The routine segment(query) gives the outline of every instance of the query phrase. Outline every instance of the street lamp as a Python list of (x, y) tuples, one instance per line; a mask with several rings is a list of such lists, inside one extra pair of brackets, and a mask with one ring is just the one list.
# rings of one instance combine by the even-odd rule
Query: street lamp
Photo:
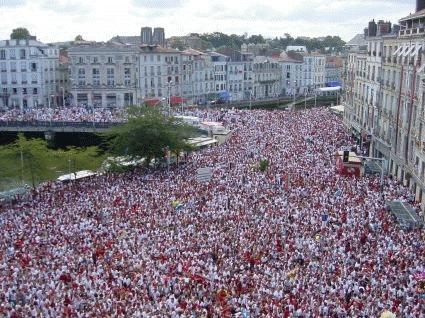
[(167, 83), (168, 87), (168, 114), (170, 117), (171, 113), (171, 86), (172, 82), (170, 79)]
[(61, 87), (62, 91), (62, 107), (65, 108), (65, 94), (64, 87)]

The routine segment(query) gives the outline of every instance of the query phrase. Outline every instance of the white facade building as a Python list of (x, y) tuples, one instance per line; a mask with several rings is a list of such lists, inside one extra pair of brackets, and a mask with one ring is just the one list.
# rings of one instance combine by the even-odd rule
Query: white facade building
[(253, 63), (254, 79), (254, 83), (253, 96), (257, 99), (271, 98), (275, 98), (280, 95), (281, 89), (281, 68), (277, 60), (270, 58), (262, 56), (256, 56)]
[(325, 55), (314, 53), (309, 54), (304, 54), (303, 57), (304, 58), (303, 65), (304, 76), (303, 81), (303, 87), (307, 92), (311, 92), (318, 88), (325, 86)]
[(129, 46), (106, 43), (88, 43), (72, 47), (68, 51), (71, 75), (71, 91), (73, 98), (73, 105), (92, 107), (123, 107), (132, 105), (138, 101), (138, 67), (139, 53), (137, 48)]
[(177, 50), (165, 48), (153, 45), (146, 46), (142, 46), (140, 52), (139, 79), (140, 77), (140, 95), (143, 100), (154, 98), (165, 98), (167, 99), (172, 96), (182, 96), (181, 70), (182, 62), (182, 53)]
[(300, 55), (292, 52), (288, 54), (283, 52), (278, 60), (281, 68), (281, 95), (290, 96), (301, 93), (303, 86), (303, 57)]
[(59, 89), (58, 85), (59, 49), (56, 47), (47, 45), (33, 39), (26, 39), (24, 40), (6, 40), (0, 41), (0, 82), (1, 86), (0, 95), (0, 108), (18, 107), (22, 109), (35, 107), (48, 106), (55, 106), (55, 98)]

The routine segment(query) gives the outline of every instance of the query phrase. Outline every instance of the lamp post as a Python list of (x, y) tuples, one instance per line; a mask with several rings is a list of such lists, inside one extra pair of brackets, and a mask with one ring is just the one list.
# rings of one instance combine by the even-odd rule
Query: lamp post
[(65, 91), (64, 87), (61, 87), (62, 91), (62, 107), (65, 108)]
[(172, 80), (168, 81), (168, 116), (171, 116), (171, 85), (172, 81), (170, 81)]
[(250, 90), (250, 97), (249, 108), (251, 111), (252, 107), (252, 90)]

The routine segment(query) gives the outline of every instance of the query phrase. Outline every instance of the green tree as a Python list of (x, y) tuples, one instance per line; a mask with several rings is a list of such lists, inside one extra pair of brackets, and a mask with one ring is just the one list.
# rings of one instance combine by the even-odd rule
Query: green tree
[[(7, 165), (9, 168), (4, 169), (7, 171), (6, 176), (12, 178), (20, 178), (22, 183), (28, 181), (32, 183), (33, 189), (40, 182), (53, 176), (55, 172), (48, 168), (53, 158), (53, 152), (47, 147), (47, 142), (41, 139), (27, 139), (23, 134), (19, 134), (16, 141), (9, 145), (0, 147), (0, 151), (1, 165)], [(15, 162), (15, 164), (11, 166), (11, 162)]]
[(27, 139), (23, 134), (19, 134), (17, 139), (12, 143), (8, 145), (0, 147), (0, 180), (5, 181), (0, 184), (1, 187), (6, 189), (8, 185), (15, 185), (19, 179), (21, 184), (30, 183), (34, 189), (40, 182), (48, 180), (54, 179), (60, 175), (85, 169), (95, 170), (99, 168), (104, 157), (97, 147), (90, 147), (82, 149), (71, 147), (67, 151), (49, 149), (47, 141), (40, 139)]
[(16, 40), (23, 39), (27, 39), (30, 35), (29, 31), (26, 28), (20, 27), (17, 28), (12, 30), (12, 32), (10, 36), (11, 39), (18, 39)]
[(160, 159), (164, 157), (167, 150), (176, 154), (192, 148), (186, 143), (187, 138), (193, 136), (195, 132), (194, 128), (185, 124), (180, 120), (174, 117), (164, 115), (157, 109), (142, 106), (138, 108), (132, 108), (128, 123), (113, 128), (105, 134), (108, 141), (111, 152), (116, 155), (121, 156), (128, 156), (135, 160), (140, 158), (144, 158), (147, 165), (154, 159)]
[(83, 37), (81, 36), (83, 35), (77, 35), (74, 40), (74, 41), (78, 42), (76, 41), (84, 41)]
[(75, 173), (81, 170), (91, 170), (95, 171), (100, 167), (105, 158), (105, 155), (101, 153), (98, 147), (92, 146), (93, 147), (80, 148), (72, 146), (65, 150), (60, 150), (54, 153), (56, 159), (57, 165), (56, 163), (57, 169), (63, 173)]

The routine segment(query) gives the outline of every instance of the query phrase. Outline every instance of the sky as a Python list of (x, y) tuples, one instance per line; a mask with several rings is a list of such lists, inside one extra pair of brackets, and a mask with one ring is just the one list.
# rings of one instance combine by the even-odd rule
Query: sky
[(396, 22), (415, 10), (415, 0), (277, 0), (271, 1), (257, 0), (54, 0), (0, 0), (0, 40), (9, 38), (12, 30), (17, 27), (25, 27), (43, 43), (73, 40), (80, 33), (85, 40), (106, 41), (116, 35), (139, 35), (142, 26), (164, 27), (166, 37), (182, 35), (193, 33), (219, 32), (242, 35), (261, 34), (266, 37), (283, 37), (286, 32), (294, 37), (301, 36), (315, 37), (330, 35), (337, 35), (347, 41), (357, 34), (362, 32), (368, 21), (382, 19)]

